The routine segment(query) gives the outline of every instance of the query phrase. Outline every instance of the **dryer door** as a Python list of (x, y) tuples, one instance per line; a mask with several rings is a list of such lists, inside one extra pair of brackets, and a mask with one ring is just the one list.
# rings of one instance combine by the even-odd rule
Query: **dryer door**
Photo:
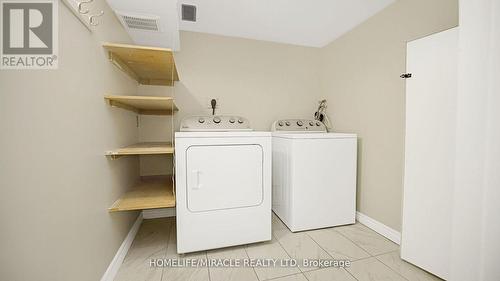
[(252, 145), (197, 145), (189, 147), (186, 152), (186, 157), (187, 207), (192, 212), (198, 212), (255, 206), (261, 204), (263, 200), (263, 148), (259, 145), (250, 144)]

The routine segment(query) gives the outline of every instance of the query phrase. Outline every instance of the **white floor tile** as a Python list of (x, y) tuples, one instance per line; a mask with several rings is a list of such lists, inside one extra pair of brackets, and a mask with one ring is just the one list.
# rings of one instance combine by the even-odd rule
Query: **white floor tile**
[(276, 214), (272, 213), (272, 227), (274, 230), (278, 230), (287, 228), (284, 224), (279, 218)]
[(333, 268), (325, 268), (307, 272), (304, 273), (305, 277), (306, 276), (309, 281), (356, 281), (356, 279), (351, 276), (345, 269), (339, 268), (335, 268), (331, 267)]
[(332, 228), (339, 232), (355, 243), (360, 247), (372, 255), (377, 255), (394, 251), (399, 249), (399, 246), (386, 238), (375, 232), (363, 225), (358, 223), (353, 225)]
[[(209, 281), (209, 271), (208, 267), (163, 267), (163, 276), (162, 281)], [(177, 254), (176, 243), (176, 231), (175, 227), (172, 227), (170, 236), (169, 237), (168, 247), (166, 253), (166, 258), (171, 259), (175, 259), (184, 260), (188, 259), (207, 260), (207, 256), (206, 252), (198, 252), (185, 254), (181, 255)]]
[[(257, 276), (253, 268), (249, 267), (210, 267), (209, 272), (211, 281), (258, 281)], [(233, 247), (210, 251), (207, 253), (208, 259), (247, 259), (248, 257), (244, 247), (241, 246), (237, 247)]]
[(165, 257), (167, 248), (167, 243), (169, 238), (169, 234), (172, 227), (172, 221), (167, 219), (160, 219), (156, 220), (147, 220), (143, 222), (127, 254), (115, 278), (115, 281), (160, 281), (161, 279), (163, 269), (160, 267), (150, 267), (150, 259), (161, 259)]
[(322, 229), (320, 230), (310, 231), (306, 233), (315, 241), (335, 259), (347, 259), (352, 261), (360, 259), (369, 257), (370, 255), (368, 253), (341, 234), (331, 229)]
[[(247, 246), (246, 249), (248, 256), (252, 259), (265, 259), (286, 260), (291, 258), (288, 255), (278, 242), (276, 238), (272, 237), (274, 238), (269, 242), (253, 244)], [(256, 267), (254, 268), (259, 280), (265, 280), (280, 277), (297, 273), (300, 273), (300, 270), (296, 267), (282, 267), (278, 266), (276, 267)]]
[(405, 281), (405, 279), (401, 276), (376, 259), (374, 257), (356, 261), (352, 263), (351, 267), (346, 268), (357, 280), (362, 281)]
[(164, 268), (162, 281), (209, 281), (209, 275), (208, 268)]
[(318, 267), (306, 267), (302, 266), (303, 259), (314, 260), (331, 259), (331, 257), (312, 240), (306, 233), (302, 232), (296, 233), (292, 233), (285, 229), (276, 231), (276, 237), (287, 253), (290, 257), (297, 260), (299, 267), (302, 272), (311, 270), (318, 269)]
[(149, 263), (150, 259), (164, 258), (165, 253), (165, 249), (158, 249), (154, 252), (146, 253), (147, 252), (139, 253), (136, 252), (132, 254), (127, 256), (119, 270), (114, 280), (117, 281), (161, 281), (163, 268), (159, 267), (151, 267)]
[[(360, 224), (306, 232), (292, 233), (273, 215), (273, 240), (249, 245), (178, 255), (176, 247), (176, 238), (175, 219), (165, 219), (145, 220), (142, 225), (115, 279), (117, 281), (224, 281), (228, 280), (243, 281), (273, 280), (282, 281), (306, 281), (306, 276), (309, 281), (337, 280), (354, 281), (352, 275), (360, 281), (397, 281), (401, 280), (420, 281), (441, 280), (436, 277), (400, 259), (398, 251), (399, 247), (378, 234)], [(219, 267), (151, 267), (149, 263), (150, 259), (164, 258), (177, 259), (198, 259), (219, 258), (242, 259), (246, 258), (279, 259), (293, 258), (298, 260), (307, 259), (331, 259), (333, 255), (337, 259), (360, 259), (353, 262), (347, 270), (336, 268), (289, 268), (241, 267), (235, 268)], [(363, 251), (376, 256), (367, 258), (368, 254)]]
[(292, 275), (279, 278), (271, 280), (274, 281), (308, 281), (304, 276), (303, 274), (294, 274), (296, 275)]
[(399, 251), (395, 251), (390, 253), (378, 256), (376, 258), (386, 265), (410, 281), (434, 281), (443, 280), (405, 261), (401, 260), (400, 256)]

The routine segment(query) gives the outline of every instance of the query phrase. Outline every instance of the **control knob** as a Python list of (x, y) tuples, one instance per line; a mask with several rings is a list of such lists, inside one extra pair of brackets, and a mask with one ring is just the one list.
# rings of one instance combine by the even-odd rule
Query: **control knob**
[(231, 123), (235, 123), (235, 119), (233, 118), (232, 118), (228, 121)]
[(219, 124), (221, 121), (222, 120), (218, 117), (214, 117), (213, 120), (214, 123)]
[(238, 119), (238, 123), (241, 124), (244, 122), (242, 119)]
[(199, 118), (198, 121), (200, 123), (204, 123), (205, 122), (204, 118)]
[(303, 122), (299, 120), (298, 122), (297, 120), (297, 125), (299, 126), (303, 126)]

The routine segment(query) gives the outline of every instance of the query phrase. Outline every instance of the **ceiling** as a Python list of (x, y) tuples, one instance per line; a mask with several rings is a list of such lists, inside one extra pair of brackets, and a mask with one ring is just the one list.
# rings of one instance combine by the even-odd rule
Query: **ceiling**
[[(177, 11), (177, 0), (106, 0), (132, 39), (137, 44), (150, 46), (170, 48), (174, 50), (179, 50), (179, 21)], [(152, 31), (133, 29), (127, 28), (123, 21), (122, 15), (124, 15), (136, 18), (158, 18), (159, 31)]]
[(178, 8), (180, 13), (180, 4), (191, 4), (197, 6), (197, 22), (180, 21), (179, 26), (181, 30), (200, 32), (237, 37), (316, 47), (322, 47), (358, 25), (390, 4), (395, 0), (179, 0)]
[[(138, 44), (170, 48), (174, 50), (180, 50), (179, 30), (183, 30), (252, 39), (315, 47), (321, 47), (329, 43), (377, 13), (396, 0), (139, 0), (106, 0), (115, 12), (134, 42)], [(157, 18), (156, 23), (160, 30), (155, 31), (130, 28), (124, 23), (122, 14), (133, 20), (138, 18), (147, 19)], [(189, 4), (197, 6), (197, 22), (180, 21), (181, 4)]]

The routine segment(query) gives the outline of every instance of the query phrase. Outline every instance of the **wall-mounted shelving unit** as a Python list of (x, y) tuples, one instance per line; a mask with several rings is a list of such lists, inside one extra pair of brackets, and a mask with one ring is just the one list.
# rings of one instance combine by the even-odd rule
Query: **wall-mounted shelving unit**
[(108, 209), (110, 212), (127, 211), (149, 209), (175, 207), (175, 194), (171, 177), (145, 177), (133, 188), (129, 191), (125, 193)]
[(156, 85), (173, 86), (175, 81), (179, 81), (179, 79), (172, 51), (171, 49), (143, 46), (121, 44), (109, 43), (104, 43), (103, 46), (108, 52), (110, 60), (119, 68), (139, 83), (145, 85)]
[[(104, 43), (103, 47), (108, 51), (110, 61), (140, 84), (147, 85), (156, 85), (173, 86), (175, 81), (179, 81), (178, 75), (172, 51), (169, 49), (153, 47), (108, 43)], [(152, 177), (142, 177), (140, 182), (135, 187), (121, 195), (108, 210), (112, 212), (151, 209), (175, 207), (175, 191), (172, 176), (154, 176)], [(173, 97), (137, 96), (105, 95), (105, 99), (110, 106), (128, 110), (140, 115), (172, 115), (178, 110)], [(171, 142), (144, 142), (108, 151), (104, 154), (114, 159), (124, 156), (139, 155), (174, 155), (174, 148)]]
[(178, 109), (172, 97), (139, 96), (106, 95), (104, 98), (108, 101), (111, 106), (120, 108), (132, 111), (138, 114), (145, 115), (171, 115), (175, 113)]
[(139, 143), (124, 147), (113, 150), (107, 151), (106, 155), (111, 157), (116, 158), (123, 156), (140, 155), (147, 155), (170, 154), (174, 154), (174, 148), (172, 143), (168, 142), (142, 142), (144, 143)]

